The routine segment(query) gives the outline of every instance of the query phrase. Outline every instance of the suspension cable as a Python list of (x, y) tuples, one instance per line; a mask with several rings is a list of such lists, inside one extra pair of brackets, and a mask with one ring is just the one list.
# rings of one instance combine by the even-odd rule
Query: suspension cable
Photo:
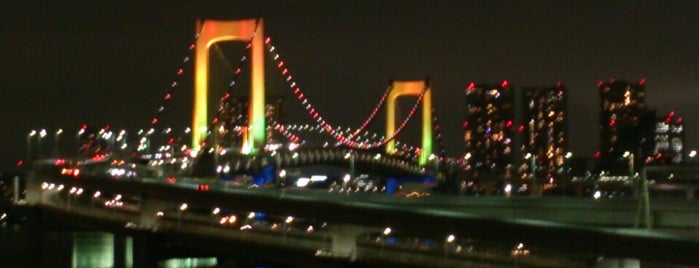
[[(305, 96), (301, 89), (293, 79), (288, 68), (285, 66), (285, 62), (280, 59), (280, 54), (276, 52), (275, 53), (276, 47), (271, 44), (271, 38), (267, 37), (265, 40), (268, 50), (280, 71), (285, 78), (290, 88), (312, 118), (316, 120), (316, 124), (320, 126), (325, 132), (333, 136), (338, 143), (354, 149), (369, 149), (384, 145), (395, 138), (400, 133), (407, 123), (413, 116), (416, 109), (421, 102), (426, 91), (426, 88), (424, 88), (408, 116), (403, 121), (398, 129), (387, 138), (379, 142), (367, 145), (368, 144), (360, 144), (358, 147), (356, 142), (340, 133), (328, 123), (312, 105)], [(379, 102), (383, 105), (383, 100)], [(375, 115), (376, 111), (371, 113)]]

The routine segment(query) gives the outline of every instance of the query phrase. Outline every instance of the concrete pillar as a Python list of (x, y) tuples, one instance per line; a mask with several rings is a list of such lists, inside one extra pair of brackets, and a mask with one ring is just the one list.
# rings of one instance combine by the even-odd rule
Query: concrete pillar
[(126, 236), (122, 234), (114, 234), (113, 239), (113, 248), (114, 252), (113, 257), (114, 258), (113, 263), (113, 268), (126, 268)]
[(595, 266), (597, 268), (639, 268), (641, 267), (640, 260), (636, 259), (613, 258), (604, 258), (599, 260), (598, 260)]
[(145, 234), (137, 234), (133, 236), (133, 254), (132, 258), (133, 264), (132, 268), (145, 268), (158, 267), (159, 257), (157, 254), (158, 250), (155, 241), (151, 235)]
[(26, 195), (25, 199), (26, 199), (28, 205), (38, 205), (41, 201), (41, 187), (40, 183), (37, 178), (36, 170), (31, 170), (26, 173), (25, 181)]
[(357, 251), (356, 244), (357, 238), (360, 234), (370, 232), (368, 228), (359, 226), (339, 224), (340, 225), (330, 225), (326, 227), (331, 236), (332, 240), (331, 249), (333, 256), (338, 257), (347, 257), (351, 260), (355, 260), (357, 257)]
[(144, 227), (153, 228), (157, 228), (160, 222), (160, 219), (157, 214), (160, 211), (164, 211), (167, 207), (168, 203), (164, 202), (160, 200), (153, 199), (146, 196), (142, 196), (140, 203), (140, 225)]
[(14, 176), (13, 181), (13, 203), (17, 204), (19, 202), (20, 186), (20, 180), (19, 176)]

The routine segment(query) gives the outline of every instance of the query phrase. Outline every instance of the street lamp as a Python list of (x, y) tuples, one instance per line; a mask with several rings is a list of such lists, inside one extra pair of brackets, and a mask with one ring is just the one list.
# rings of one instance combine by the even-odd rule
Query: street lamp
[(58, 157), (59, 155), (59, 138), (63, 131), (62, 129), (58, 129), (55, 134), (54, 149), (54, 153), (55, 157)]
[(429, 161), (433, 161), (434, 163), (434, 170), (435, 176), (439, 174), (439, 161), (440, 161), (438, 156), (434, 154), (430, 154), (428, 158)]
[(188, 204), (186, 203), (182, 203), (179, 208), (178, 213), (178, 228), (182, 227), (181, 226), (182, 218), (184, 213), (187, 209), (188, 208)]
[(390, 227), (386, 227), (383, 231), (381, 237), (381, 245), (380, 256), (383, 256), (384, 246), (386, 237), (387, 237), (392, 233), (392, 229)]
[(350, 178), (354, 178), (355, 176), (355, 165), (354, 160), (355, 154), (354, 156), (354, 151), (349, 151), (349, 152), (345, 154), (344, 158), (347, 159), (349, 159), (350, 171)]
[(445, 238), (444, 245), (444, 258), (446, 259), (448, 255), (449, 244), (453, 243), (455, 240), (455, 235), (451, 234), (450, 234)]
[(38, 134), (36, 130), (31, 130), (31, 132), (29, 132), (26, 138), (27, 148), (27, 162), (30, 162), (32, 157), (31, 152), (31, 138)]
[(37, 140), (38, 147), (37, 150), (37, 158), (41, 158), (41, 141), (47, 134), (46, 130), (45, 129), (41, 129), (39, 133), (39, 136)]

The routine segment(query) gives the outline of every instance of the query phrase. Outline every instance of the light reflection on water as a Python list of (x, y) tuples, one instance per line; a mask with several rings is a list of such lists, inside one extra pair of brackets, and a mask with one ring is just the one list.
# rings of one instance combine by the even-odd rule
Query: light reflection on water
[[(95, 232), (74, 232), (72, 235), (72, 245), (71, 268), (103, 268), (114, 267), (114, 253), (115, 245), (114, 240), (115, 236), (109, 233)], [(160, 263), (158, 267), (172, 268), (216, 267), (217, 263), (217, 258), (184, 258), (180, 259), (169, 259)], [(133, 238), (127, 237), (124, 242), (125, 250), (125, 258), (124, 263), (126, 267), (133, 267)]]

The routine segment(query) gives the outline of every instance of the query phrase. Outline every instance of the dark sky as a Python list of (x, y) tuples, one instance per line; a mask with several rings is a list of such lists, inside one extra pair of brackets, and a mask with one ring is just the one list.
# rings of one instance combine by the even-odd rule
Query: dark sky
[[(570, 123), (572, 150), (577, 155), (591, 155), (596, 149), (598, 100), (596, 81), (611, 79), (635, 81), (646, 77), (648, 103), (661, 114), (673, 109), (685, 118), (688, 148), (699, 147), (699, 113), (695, 112), (699, 81), (699, 1), (328, 1), (231, 1), (194, 4), (201, 1), (47, 1), (17, 1), (13, 4), (4, 3), (0, 12), (0, 109), (2, 152), (0, 167), (9, 167), (26, 154), (25, 138), (30, 129), (46, 128), (51, 132), (60, 127), (66, 129), (65, 144), (82, 124), (134, 129), (147, 127), (191, 42), (195, 30), (194, 23), (197, 18), (237, 19), (264, 17), (266, 35), (272, 37), (298, 82), (319, 111), (333, 124), (358, 126), (377, 101), (390, 79), (432, 79), (434, 102), (441, 117), (446, 144), (452, 154), (461, 153), (463, 146), (460, 123), (465, 113), (463, 90), (470, 81), (496, 83), (506, 79), (516, 86), (549, 86), (560, 80), (570, 89)], [(191, 123), (191, 90), (192, 86), (179, 88), (166, 121), (180, 130)], [(270, 94), (292, 97), (273, 72), (269, 72), (268, 87)], [(289, 103), (291, 114), (288, 121), (308, 122), (295, 103)], [(191, 72), (181, 83), (191, 86)], [(336, 108), (349, 103), (356, 111)], [(51, 142), (47, 141), (43, 150), (50, 151)], [(229, 56), (231, 62), (237, 62), (237, 55)], [(412, 126), (408, 130), (415, 133), (419, 127)], [(408, 142), (418, 139), (408, 135)]]

